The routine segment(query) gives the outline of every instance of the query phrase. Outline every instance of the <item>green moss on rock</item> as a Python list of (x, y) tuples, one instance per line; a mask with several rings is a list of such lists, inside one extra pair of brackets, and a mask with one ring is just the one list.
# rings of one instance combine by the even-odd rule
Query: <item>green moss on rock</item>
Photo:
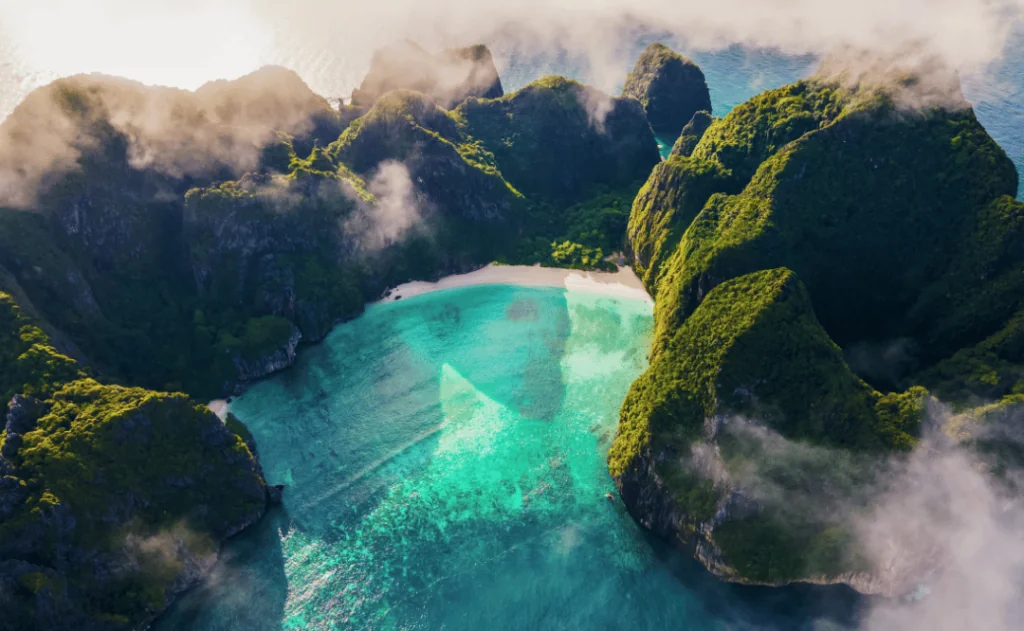
[(700, 111), (712, 112), (710, 95), (703, 73), (694, 62), (674, 52), (663, 44), (653, 43), (644, 50), (626, 79), (623, 90), (623, 96), (637, 99), (643, 106), (651, 126), (656, 133), (667, 138), (677, 138), (685, 125)]
[[(723, 432), (729, 418), (745, 418), (786, 441), (839, 454), (881, 454), (913, 448), (928, 395), (922, 384), (963, 403), (1021, 391), (1024, 254), (1017, 246), (1024, 206), (1011, 197), (1018, 183), (1014, 167), (967, 108), (906, 111), (884, 84), (849, 90), (819, 78), (761, 94), (710, 125), (697, 142), (656, 168), (633, 204), (628, 231), (637, 271), (658, 303), (650, 369), (635, 382), (622, 408), (619, 432), (608, 459), (631, 510), (661, 532), (673, 532), (700, 549), (698, 556), (718, 574), (734, 580), (775, 584), (794, 580), (857, 581), (852, 573), (870, 570), (849, 544), (844, 524), (785, 515), (785, 504), (763, 505), (730, 476), (755, 465), (757, 455)], [(866, 383), (847, 365), (843, 348), (897, 345), (910, 357), (885, 383)], [(837, 483), (830, 473), (814, 481), (801, 478), (800, 464), (776, 465), (798, 468), (781, 474), (783, 480), (804, 480), (786, 492), (828, 494)], [(724, 474), (709, 478), (708, 453), (723, 459)], [(715, 508), (713, 519), (707, 507), (709, 481)]]
[(18, 394), (5, 403), (6, 425), (0, 433), (0, 584), (15, 583), (20, 589), (5, 596), (5, 620), (20, 629), (46, 629), (68, 624), (89, 629), (132, 629), (153, 619), (178, 592), (194, 584), (212, 564), (221, 541), (257, 520), (264, 512), (266, 492), (260, 468), (247, 445), (252, 439), (237, 422), (230, 429), (204, 406), (180, 394), (103, 384), (85, 377), (74, 361), (57, 353), (44, 333), (24, 314), (7, 294), (0, 294), (0, 331), (11, 332), (0, 341), (0, 372), (5, 392)]
[(698, 144), (703, 137), (704, 133), (710, 128), (713, 118), (709, 112), (701, 110), (695, 113), (683, 128), (671, 151), (670, 155), (688, 157), (692, 154)]

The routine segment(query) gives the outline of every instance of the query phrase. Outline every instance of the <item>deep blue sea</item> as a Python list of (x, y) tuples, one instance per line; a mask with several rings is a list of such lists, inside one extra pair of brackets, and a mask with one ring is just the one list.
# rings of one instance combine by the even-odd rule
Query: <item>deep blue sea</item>
[(652, 326), (651, 303), (554, 288), (482, 286), (447, 290), (371, 307), (364, 316), (336, 328), (323, 343), (304, 351), (295, 367), (253, 387), (230, 406), (255, 435), (268, 483), (287, 485), (284, 504), (254, 529), (229, 542), (210, 580), (181, 599), (155, 626), (156, 631), (411, 630), (519, 631), (536, 630), (819, 630), (854, 623), (861, 601), (845, 588), (756, 589), (721, 584), (683, 555), (650, 538), (617, 501), (605, 459), (627, 387), (645, 367)]

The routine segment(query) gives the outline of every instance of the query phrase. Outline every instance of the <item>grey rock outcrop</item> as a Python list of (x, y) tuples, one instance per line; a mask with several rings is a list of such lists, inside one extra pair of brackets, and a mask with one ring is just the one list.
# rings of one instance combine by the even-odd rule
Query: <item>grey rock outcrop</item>
[(232, 360), (237, 370), (238, 379), (242, 382), (255, 380), (281, 370), (291, 365), (295, 361), (297, 348), (302, 336), (298, 328), (293, 326), (293, 330), (284, 345), (255, 357), (247, 357), (241, 354), (233, 355)]
[(367, 109), (386, 93), (396, 90), (405, 89), (420, 92), (432, 98), (442, 107), (449, 109), (469, 97), (496, 98), (503, 95), (502, 85), (490, 50), (484, 45), (444, 50), (437, 54), (430, 53), (415, 43), (408, 40), (402, 40), (380, 49), (374, 54), (369, 71), (359, 87), (353, 91), (351, 101), (354, 106)]

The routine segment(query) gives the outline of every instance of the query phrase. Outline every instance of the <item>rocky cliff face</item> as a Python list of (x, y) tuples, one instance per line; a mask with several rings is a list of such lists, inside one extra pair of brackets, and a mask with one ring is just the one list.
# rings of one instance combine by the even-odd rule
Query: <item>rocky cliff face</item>
[(403, 40), (376, 51), (372, 59), (369, 71), (359, 87), (352, 92), (351, 104), (367, 111), (384, 95), (394, 90), (410, 90), (424, 94), (446, 109), (450, 109), (469, 97), (491, 99), (503, 96), (502, 85), (490, 51), (483, 45), (444, 50), (437, 54), (429, 53), (414, 42)]
[(298, 328), (293, 326), (287, 339), (281, 346), (270, 349), (257, 357), (247, 357), (242, 353), (234, 354), (232, 361), (236, 368), (239, 381), (243, 384), (249, 381), (253, 381), (279, 371), (293, 364), (295, 360), (298, 343), (302, 339), (302, 335)]
[(84, 377), (74, 361), (55, 352), (48, 339), (5, 294), (0, 294), (0, 319), (8, 325), (0, 339), (0, 386), (17, 392), (7, 404), (0, 436), (0, 602), (5, 606), (1, 629), (134, 629), (155, 617), (177, 594), (198, 582), (213, 565), (221, 542), (257, 521), (265, 510), (267, 491), (250, 445), (205, 408), (182, 395), (105, 385)]
[[(649, 370), (634, 383), (624, 403), (609, 466), (632, 513), (658, 533), (674, 538), (719, 577), (770, 586), (793, 581), (847, 584), (867, 593), (893, 594), (904, 583), (879, 571), (860, 551), (850, 525), (850, 506), (869, 506), (879, 459), (909, 450), (917, 443), (927, 385), (964, 396), (972, 380), (951, 377), (985, 365), (994, 388), (979, 388), (966, 396), (1005, 396), (1019, 379), (1021, 314), (1021, 252), (996, 235), (1017, 235), (1024, 206), (1008, 197), (1016, 190), (1017, 175), (1002, 150), (987, 136), (967, 106), (907, 112), (884, 86), (851, 89), (818, 78), (760, 95), (692, 135), (685, 147), (655, 169), (633, 205), (628, 232), (638, 271), (656, 301), (656, 329)], [(899, 339), (907, 355), (884, 375), (871, 369), (860, 353), (843, 351)], [(810, 452), (830, 455), (822, 463), (807, 459)]]
[(636, 461), (636, 466), (616, 479), (620, 495), (629, 513), (636, 521), (656, 535), (670, 542), (682, 553), (692, 556), (714, 575), (725, 581), (776, 587), (796, 582), (823, 585), (845, 584), (863, 594), (893, 597), (903, 595), (899, 590), (904, 581), (887, 581), (874, 574), (864, 571), (834, 571), (830, 573), (810, 572), (796, 579), (751, 579), (733, 565), (732, 561), (715, 542), (716, 527), (732, 520), (750, 518), (765, 509), (735, 488), (722, 501), (714, 516), (709, 519), (696, 520), (677, 500), (673, 486), (658, 475), (657, 462), (673, 461), (677, 456), (672, 453), (663, 452), (657, 455), (645, 450)]
[(623, 96), (638, 100), (643, 106), (652, 127), (659, 136), (675, 139), (683, 128), (698, 111), (712, 112), (709, 90), (703, 74), (699, 67), (690, 60), (674, 52), (663, 44), (655, 43), (645, 49), (626, 79), (623, 90)]

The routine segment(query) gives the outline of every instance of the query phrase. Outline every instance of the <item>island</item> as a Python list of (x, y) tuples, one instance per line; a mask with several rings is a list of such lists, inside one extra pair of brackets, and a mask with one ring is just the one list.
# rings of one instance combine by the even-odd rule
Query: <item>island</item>
[[(693, 554), (713, 573), (728, 580), (773, 586), (791, 582), (844, 583), (868, 594), (901, 595), (913, 590), (919, 575), (892, 573), (862, 548), (852, 523), (877, 497), (863, 494), (885, 476), (875, 465), (909, 451), (923, 438), (927, 409), (938, 400), (953, 407), (964, 443), (977, 443), (985, 424), (1021, 401), (1021, 318), (1024, 313), (1024, 251), (1019, 247), (1024, 205), (1015, 199), (1019, 179), (1012, 162), (978, 122), (969, 104), (958, 93), (949, 105), (921, 108), (911, 96), (917, 85), (915, 76), (894, 76), (880, 82), (851, 81), (846, 75), (825, 73), (757, 96), (677, 145), (687, 145), (657, 166), (634, 202), (628, 227), (635, 268), (655, 301), (656, 331), (647, 372), (631, 386), (608, 462), (628, 509), (641, 523)], [(831, 463), (815, 463), (806, 455), (810, 447), (826, 450)], [(1021, 461), (1007, 448), (995, 468)]]
[[(465, 67), (469, 84), (409, 84), (387, 71), (396, 49), (379, 54), (354, 103), (335, 109), (290, 71), (270, 66), (236, 80), (210, 83), (193, 92), (155, 87), (97, 74), (63, 78), (33, 92), (0, 127), (0, 164), (15, 184), (0, 208), (0, 361), (1, 428), (0, 596), (5, 622), (20, 630), (66, 628), (109, 630), (140, 629), (210, 570), (222, 542), (256, 521), (281, 494), (263, 480), (254, 443), (244, 425), (229, 414), (223, 421), (199, 402), (240, 392), (248, 383), (292, 365), (298, 351), (402, 282), (429, 281), (496, 262), (594, 269), (615, 268), (607, 259), (623, 248), (630, 203), (660, 155), (641, 104), (561, 77), (545, 77), (505, 96), (485, 46), (424, 56), (423, 64)], [(401, 45), (405, 57), (426, 52)]]
[[(925, 108), (908, 97), (919, 85), (912, 74), (869, 84), (832, 71), (767, 92), (714, 119), (704, 75), (695, 64), (660, 44), (647, 47), (617, 98), (565, 77), (548, 76), (505, 95), (490, 52), (484, 45), (432, 53), (406, 41), (379, 52), (350, 103), (334, 107), (289, 70), (273, 67), (187, 92), (98, 75), (67, 77), (34, 91), (0, 127), (0, 169), (8, 184), (0, 215), (0, 628), (117, 631), (142, 628), (210, 570), (224, 541), (259, 520), (282, 491), (266, 485), (249, 430), (230, 414), (221, 419), (200, 402), (241, 392), (249, 383), (291, 366), (300, 351), (404, 282), (431, 281), (496, 263), (611, 271), (628, 260), (656, 304), (649, 366), (627, 395), (607, 464), (629, 514), (727, 580), (759, 584), (844, 583), (866, 593), (903, 594), (914, 576), (882, 576), (849, 527), (849, 513), (869, 504), (878, 460), (909, 453), (923, 438), (929, 409), (941, 398), (960, 416), (958, 440), (1012, 464), (1024, 457), (974, 427), (1000, 423), (1024, 400), (1024, 251), (1019, 246), (1024, 218), (1016, 170), (962, 98)], [(841, 466), (819, 466), (788, 447), (823, 449)], [(661, 162), (654, 134), (675, 141), (671, 155)], [(822, 510), (802, 511), (790, 499), (810, 496)]]

